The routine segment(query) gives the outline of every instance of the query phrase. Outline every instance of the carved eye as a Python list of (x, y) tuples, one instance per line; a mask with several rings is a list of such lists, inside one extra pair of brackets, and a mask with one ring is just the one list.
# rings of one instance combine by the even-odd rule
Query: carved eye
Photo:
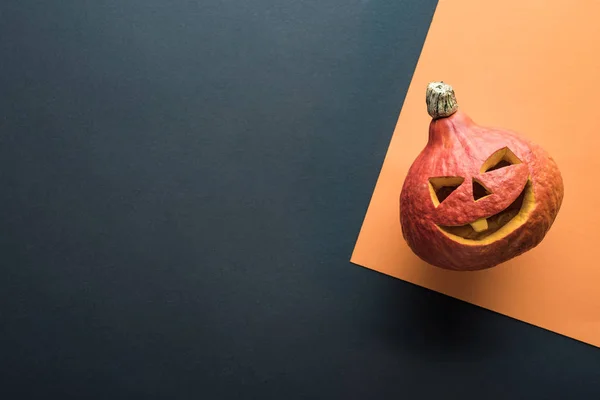
[(429, 179), (429, 186), (431, 197), (435, 207), (437, 207), (453, 192), (464, 182), (464, 178), (460, 177), (433, 177)]
[(488, 172), (502, 168), (521, 163), (521, 160), (507, 147), (505, 147), (493, 153), (483, 164), (481, 168), (482, 173)]

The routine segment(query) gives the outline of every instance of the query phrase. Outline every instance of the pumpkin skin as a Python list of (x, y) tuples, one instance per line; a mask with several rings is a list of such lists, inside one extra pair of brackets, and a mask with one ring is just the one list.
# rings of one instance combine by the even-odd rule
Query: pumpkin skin
[(442, 82), (433, 82), (427, 88), (427, 105), (431, 117), (428, 142), (409, 169), (400, 193), (400, 219), (403, 237), (413, 252), (424, 261), (440, 268), (463, 271), (474, 271), (493, 267), (531, 250), (543, 240), (556, 218), (564, 198), (564, 184), (557, 164), (543, 148), (512, 131), (480, 126), (458, 107), (452, 87)]

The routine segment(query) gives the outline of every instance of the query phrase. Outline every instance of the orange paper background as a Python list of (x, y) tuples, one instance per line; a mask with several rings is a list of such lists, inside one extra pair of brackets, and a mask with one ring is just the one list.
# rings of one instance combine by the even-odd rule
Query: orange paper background
[[(597, 120), (600, 113), (600, 27), (596, 20), (600, 12), (600, 0), (508, 0), (500, 2), (473, 0), (440, 0), (437, 7), (352, 256), (352, 262), (596, 346), (600, 346), (600, 264), (597, 259), (600, 251), (600, 237), (595, 228), (600, 225), (600, 186), (593, 180), (600, 168), (600, 125)], [(426, 143), (430, 118), (425, 107), (425, 91), (428, 81), (443, 80), (454, 87), (460, 107), (481, 125), (502, 127), (517, 131), (543, 146), (559, 163), (565, 184), (565, 198), (557, 220), (543, 242), (530, 252), (490, 270), (463, 273), (442, 270), (424, 263), (414, 256), (403, 240), (399, 223), (398, 197), (409, 166)]]

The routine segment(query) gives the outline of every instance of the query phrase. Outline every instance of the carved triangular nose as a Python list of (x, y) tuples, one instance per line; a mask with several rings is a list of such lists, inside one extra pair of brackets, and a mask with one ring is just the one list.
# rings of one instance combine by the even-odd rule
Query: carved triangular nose
[(493, 193), (491, 193), (491, 192), (478, 181), (474, 178), (473, 177), (472, 183), (473, 193), (473, 197), (475, 201), (476, 201)]

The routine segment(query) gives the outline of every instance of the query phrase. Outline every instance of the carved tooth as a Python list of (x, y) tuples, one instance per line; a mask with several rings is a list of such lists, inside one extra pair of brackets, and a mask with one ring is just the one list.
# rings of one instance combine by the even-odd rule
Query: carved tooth
[(488, 229), (488, 222), (486, 218), (481, 218), (477, 220), (471, 223), (470, 222), (471, 227), (476, 231), (474, 232), (482, 232)]

